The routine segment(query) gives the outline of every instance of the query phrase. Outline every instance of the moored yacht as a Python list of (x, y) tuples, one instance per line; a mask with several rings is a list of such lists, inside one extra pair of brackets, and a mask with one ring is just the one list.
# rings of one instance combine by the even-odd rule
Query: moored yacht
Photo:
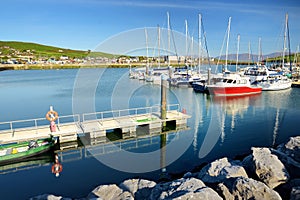
[(273, 74), (275, 75), (270, 75), (266, 78), (260, 81), (256, 82), (256, 85), (262, 88), (263, 91), (274, 91), (287, 89), (291, 88), (292, 82), (293, 81), (286, 76), (279, 74)]
[(261, 87), (251, 85), (249, 78), (245, 76), (241, 76), (237, 74), (232, 74), (228, 73), (223, 75), (225, 76), (218, 82), (212, 85), (207, 85), (207, 89), (208, 89), (210, 94), (220, 96), (237, 96), (255, 94), (261, 93), (262, 89)]
[(273, 91), (286, 89), (291, 88), (292, 82), (290, 79), (281, 72), (270, 70), (265, 66), (254, 66), (256, 67), (251, 67), (246, 70), (245, 75), (246, 76), (250, 78), (250, 83), (257, 86), (261, 87), (263, 91)]

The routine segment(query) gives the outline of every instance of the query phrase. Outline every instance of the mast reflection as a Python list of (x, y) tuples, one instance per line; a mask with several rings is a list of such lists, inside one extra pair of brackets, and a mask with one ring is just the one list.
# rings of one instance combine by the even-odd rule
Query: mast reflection
[(261, 100), (261, 94), (255, 94), (257, 95), (237, 96), (213, 96), (211, 101), (215, 104), (213, 105), (219, 106), (220, 109), (217, 109), (217, 116), (219, 117), (221, 134), (221, 139), (223, 143), (225, 138), (226, 132), (225, 134), (226, 122), (226, 116), (231, 117), (230, 122), (230, 130), (231, 134), (235, 129), (236, 121), (238, 117), (243, 118), (245, 114), (248, 110), (251, 105), (255, 105), (256, 106), (260, 104)]

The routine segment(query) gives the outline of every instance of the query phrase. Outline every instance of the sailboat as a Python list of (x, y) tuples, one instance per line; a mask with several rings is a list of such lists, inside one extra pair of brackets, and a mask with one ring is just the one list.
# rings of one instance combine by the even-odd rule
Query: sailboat
[[(288, 75), (284, 75), (284, 72), (282, 71), (280, 72), (268, 70), (266, 66), (264, 66), (262, 67), (265, 72), (265, 73), (260, 80), (257, 80), (253, 83), (256, 85), (262, 88), (263, 91), (274, 91), (283, 90), (291, 88), (292, 82), (293, 81), (286, 76)], [(286, 14), (285, 23), (284, 45), (283, 49), (282, 64), (282, 68), (284, 69), (286, 45), (286, 37), (290, 34), (286, 34), (288, 33), (288, 14)], [(291, 69), (291, 61), (290, 64), (290, 71)], [(258, 70), (259, 68), (257, 67), (256, 69)]]
[[(158, 44), (158, 48), (157, 46), (158, 52), (158, 56), (157, 58), (158, 66), (157, 68), (153, 68), (150, 70), (149, 70), (147, 75), (146, 76), (146, 80), (147, 82), (151, 82), (156, 85), (160, 85), (161, 83), (161, 75), (165, 75), (169, 76), (170, 72), (170, 67), (162, 67), (160, 66), (161, 62), (161, 58), (160, 54), (161, 48), (160, 50), (161, 36), (161, 30), (159, 26), (157, 28)], [(169, 15), (167, 12), (168, 18), (168, 27), (169, 25)], [(146, 35), (146, 43), (147, 41), (147, 33)], [(169, 27), (168, 28), (169, 30)]]
[(212, 85), (207, 85), (210, 94), (218, 96), (237, 96), (255, 94), (261, 93), (262, 89), (260, 88), (262, 87), (252, 86), (250, 82), (250, 78), (245, 76), (242, 76), (236, 73), (231, 73), (227, 70), (228, 47), (230, 32), (231, 17), (229, 17), (227, 32), (227, 36), (226, 55), (225, 66), (223, 74), (223, 77), (216, 83)]
[[(198, 21), (198, 71), (199, 81), (195, 82), (193, 82), (192, 86), (195, 92), (204, 93), (208, 93), (208, 89), (207, 89), (206, 85), (210, 83), (211, 73), (211, 69), (209, 68), (207, 74), (202, 74), (201, 72), (201, 68), (202, 52), (201, 54), (202, 48), (202, 41), (203, 25), (202, 16), (203, 15), (199, 14)], [(208, 50), (207, 47), (206, 40), (205, 39), (205, 44), (207, 52), (208, 58), (208, 62), (209, 60)], [(205, 38), (205, 33), (204, 36)]]

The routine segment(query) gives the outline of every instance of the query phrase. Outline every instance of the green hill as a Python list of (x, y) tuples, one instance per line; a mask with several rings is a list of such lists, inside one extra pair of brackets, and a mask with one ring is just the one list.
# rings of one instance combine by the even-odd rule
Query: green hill
[(8, 41), (0, 41), (0, 50), (1, 54), (0, 55), (1, 57), (5, 57), (9, 56), (13, 58), (17, 58), (21, 56), (32, 56), (36, 58), (58, 58), (61, 56), (67, 56), (70, 58), (84, 58), (88, 56), (92, 56), (93, 57), (98, 56), (102, 57), (113, 58), (114, 56), (115, 55), (99, 52), (92, 52), (91, 54), (90, 50), (86, 51), (79, 50), (75, 50), (67, 49), (56, 47), (44, 45), (33, 43), (26, 42)]

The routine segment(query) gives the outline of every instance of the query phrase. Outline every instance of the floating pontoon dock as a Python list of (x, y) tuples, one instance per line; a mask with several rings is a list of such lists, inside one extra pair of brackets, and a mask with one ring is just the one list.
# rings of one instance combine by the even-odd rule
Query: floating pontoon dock
[(163, 131), (162, 130), (162, 123), (165, 122), (174, 126), (178, 129), (183, 128), (187, 126), (187, 120), (190, 116), (180, 111), (178, 103), (176, 104), (167, 106), (167, 115), (165, 120), (160, 119), (160, 106), (126, 109), (92, 113), (63, 116), (59, 116), (56, 122), (56, 131), (51, 133), (49, 126), (49, 121), (43, 118), (5, 122), (0, 122), (0, 144), (5, 144), (39, 139), (42, 138), (46, 138), (52, 135), (59, 138), (60, 143), (76, 141), (79, 135), (84, 134), (89, 134), (91, 139), (92, 138), (106, 137), (106, 134), (113, 130), (118, 130), (122, 132), (122, 138), (136, 137), (136, 130), (140, 127), (146, 128), (149, 135)]

